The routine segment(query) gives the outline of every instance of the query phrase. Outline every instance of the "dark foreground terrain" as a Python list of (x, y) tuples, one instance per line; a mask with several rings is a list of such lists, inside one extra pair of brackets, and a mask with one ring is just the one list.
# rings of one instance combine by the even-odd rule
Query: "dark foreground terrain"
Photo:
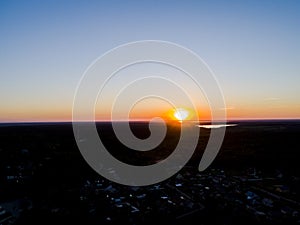
[[(300, 224), (300, 172), (299, 155), (300, 121), (244, 121), (233, 127), (228, 127), (222, 148), (213, 164), (205, 172), (199, 172), (197, 168), (210, 133), (209, 129), (202, 128), (198, 146), (191, 160), (180, 172), (164, 182), (144, 187), (130, 187), (113, 183), (103, 178), (91, 169), (81, 156), (74, 139), (71, 123), (0, 124), (0, 224), (151, 224), (155, 223), (176, 224)], [(103, 143), (116, 158), (125, 162), (136, 165), (149, 165), (167, 157), (177, 144), (180, 131), (177, 126), (168, 126), (167, 136), (160, 146), (148, 152), (140, 153), (127, 149), (117, 140), (112, 131), (110, 123), (98, 123), (98, 130)], [(146, 123), (132, 123), (131, 128), (138, 138), (146, 138), (150, 134)]]

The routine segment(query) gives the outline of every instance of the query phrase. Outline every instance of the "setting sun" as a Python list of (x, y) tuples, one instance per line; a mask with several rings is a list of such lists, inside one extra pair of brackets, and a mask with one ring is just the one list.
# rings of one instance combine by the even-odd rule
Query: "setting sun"
[(186, 119), (187, 119), (189, 115), (189, 111), (183, 108), (177, 108), (176, 110), (175, 108), (174, 116), (177, 120), (181, 122)]

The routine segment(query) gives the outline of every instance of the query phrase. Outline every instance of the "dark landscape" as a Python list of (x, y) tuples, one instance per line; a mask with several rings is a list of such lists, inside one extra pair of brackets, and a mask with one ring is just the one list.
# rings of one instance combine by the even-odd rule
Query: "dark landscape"
[[(300, 224), (300, 177), (299, 154), (300, 120), (268, 121), (233, 121), (237, 126), (227, 128), (223, 145), (217, 157), (211, 166), (203, 172), (198, 172), (198, 166), (210, 133), (210, 129), (201, 128), (199, 143), (193, 157), (181, 171), (166, 181), (153, 185), (142, 187), (123, 186), (106, 180), (90, 168), (81, 155), (74, 138), (71, 123), (4, 123), (0, 125), (0, 224), (152, 224), (156, 222), (171, 224)], [(115, 138), (110, 122), (97, 123), (99, 136), (112, 155), (124, 162), (136, 165), (148, 165), (168, 157), (178, 142), (180, 131), (179, 127), (169, 125), (166, 137), (159, 147), (148, 152), (141, 153), (126, 148)], [(144, 122), (131, 123), (132, 132), (139, 138), (145, 138), (149, 136), (148, 124)]]

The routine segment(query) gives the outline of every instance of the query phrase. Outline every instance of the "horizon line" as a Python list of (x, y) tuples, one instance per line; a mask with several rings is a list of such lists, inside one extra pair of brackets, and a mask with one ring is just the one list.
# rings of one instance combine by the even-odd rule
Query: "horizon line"
[[(0, 121), (0, 124), (5, 124), (32, 123), (64, 123), (83, 122), (97, 122), (95, 123), (102, 122), (114, 122), (112, 121), (119, 122), (148, 122), (152, 119), (139, 119), (135, 120), (135, 119), (128, 120), (122, 119), (124, 120), (82, 120), (78, 121), (66, 120), (52, 120), (28, 121)], [(300, 122), (300, 118), (231, 118), (233, 119), (221, 120), (214, 120), (214, 122), (236, 122), (241, 121), (239, 122), (256, 121), (286, 121), (299, 120)], [(186, 122), (211, 122), (211, 120), (186, 120)], [(178, 120), (164, 120), (167, 122), (171, 121), (176, 122)]]

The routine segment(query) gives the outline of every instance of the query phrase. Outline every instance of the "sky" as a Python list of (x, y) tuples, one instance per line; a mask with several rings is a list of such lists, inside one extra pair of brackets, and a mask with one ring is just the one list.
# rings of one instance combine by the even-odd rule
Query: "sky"
[[(72, 117), (72, 106), (76, 88), (84, 72), (93, 61), (111, 49), (128, 42), (143, 40), (160, 40), (173, 42), (186, 47), (200, 56), (209, 66), (214, 73), (223, 91), (226, 104), (228, 119), (249, 119), (300, 118), (300, 1), (152, 1), (16, 1), (2, 0), (0, 6), (0, 122), (35, 121), (70, 121)], [(134, 118), (147, 118), (161, 114), (170, 107), (155, 100), (148, 100), (132, 110)], [(100, 109), (96, 112), (100, 119), (108, 119), (109, 109), (100, 103)], [(200, 102), (200, 115), (207, 115), (205, 103)], [(202, 98), (195, 94), (192, 99)], [(104, 99), (110, 99), (109, 95)]]

